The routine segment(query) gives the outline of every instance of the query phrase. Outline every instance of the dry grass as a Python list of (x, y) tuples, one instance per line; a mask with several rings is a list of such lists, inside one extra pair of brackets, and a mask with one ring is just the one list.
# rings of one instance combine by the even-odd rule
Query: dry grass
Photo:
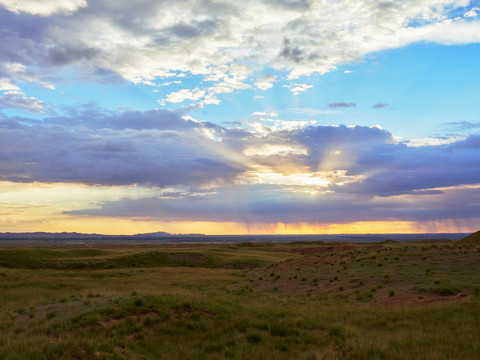
[(0, 359), (253, 359), (474, 359), (480, 352), (480, 282), (480, 245), (445, 242), (375, 244), (262, 244), (135, 247), (61, 248), (50, 249), (22, 248), (0, 250)]

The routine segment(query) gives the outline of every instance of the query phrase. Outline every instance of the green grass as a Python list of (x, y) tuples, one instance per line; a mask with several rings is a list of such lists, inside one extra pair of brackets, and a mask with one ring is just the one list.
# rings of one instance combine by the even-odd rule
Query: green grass
[(263, 359), (474, 359), (480, 351), (480, 284), (477, 277), (480, 272), (480, 246), (446, 241), (340, 245), (331, 243), (245, 244), (76, 248), (0, 248), (0, 359)]

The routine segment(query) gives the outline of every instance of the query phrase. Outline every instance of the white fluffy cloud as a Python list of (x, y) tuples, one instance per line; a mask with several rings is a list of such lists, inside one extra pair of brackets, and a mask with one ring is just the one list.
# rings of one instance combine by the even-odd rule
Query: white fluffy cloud
[(262, 77), (257, 81), (255, 82), (255, 86), (259, 89), (264, 91), (273, 87), (276, 79), (276, 76), (274, 75), (266, 75)]
[(22, 1), (14, 0), (0, 0), (0, 5), (2, 5), (9, 10), (16, 13), (26, 13), (35, 15), (46, 16), (61, 12), (62, 13), (70, 13), (76, 11), (78, 8), (87, 7), (87, 0), (20, 0)]
[(192, 90), (188, 89), (183, 89), (179, 91), (170, 93), (166, 98), (160, 101), (159, 102), (160, 105), (165, 105), (165, 103), (181, 103), (187, 100), (197, 101), (205, 97), (205, 91), (198, 88), (196, 88)]
[(0, 91), (13, 90), (19, 90), (19, 89), (16, 85), (12, 84), (10, 80), (5, 78), (0, 78)]
[(285, 89), (286, 88), (295, 96), (299, 95), (308, 90), (308, 89), (313, 87), (313, 85), (303, 84), (293, 83), (289, 85), (284, 85)]
[[(130, 81), (154, 84), (158, 79), (190, 75), (201, 75), (205, 81), (203, 87), (212, 93), (210, 104), (215, 94), (231, 92), (248, 88), (253, 84), (262, 91), (271, 87), (276, 79), (263, 76), (263, 67), (286, 71), (286, 76), (291, 79), (315, 73), (322, 74), (334, 70), (338, 65), (360, 60), (368, 53), (402, 46), (421, 41), (430, 41), (445, 44), (460, 44), (480, 42), (480, 23), (475, 16), (477, 7), (466, 11), (462, 18), (454, 11), (469, 6), (468, 0), (330, 1), (284, 1), (250, 0), (239, 2), (219, 2), (186, 0), (180, 3), (173, 1), (144, 1), (140, 3), (99, 0), (88, 3), (84, 0), (26, 1), (0, 0), (1, 4), (10, 12), (35, 14), (43, 16), (57, 14), (46, 22), (35, 22), (29, 27), (24, 23), (35, 20), (19, 17), (14, 19), (23, 30), (16, 34), (14, 29), (2, 34), (2, 42), (15, 50), (0, 55), (0, 62), (16, 60), (37, 76), (54, 71), (50, 67), (74, 65), (89, 71), (103, 69), (103, 73), (114, 73)], [(292, 93), (299, 94), (306, 89), (303, 84)]]
[(477, 8), (473, 8), (466, 12), (464, 15), (466, 18), (474, 18), (478, 16), (477, 12), (480, 11), (480, 8), (476, 7)]

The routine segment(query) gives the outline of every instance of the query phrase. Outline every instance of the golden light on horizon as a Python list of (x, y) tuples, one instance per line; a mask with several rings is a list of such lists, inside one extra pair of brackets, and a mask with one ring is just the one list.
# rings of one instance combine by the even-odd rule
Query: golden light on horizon
[(3, 222), (2, 227), (3, 231), (16, 232), (29, 232), (33, 231), (95, 233), (110, 235), (129, 235), (140, 233), (163, 231), (175, 234), (199, 233), (207, 235), (302, 235), (329, 234), (363, 234), (428, 233), (473, 232), (480, 219), (473, 219), (469, 221), (458, 222), (454, 221), (415, 222), (401, 221), (376, 221), (354, 222), (346, 224), (285, 223), (262, 223), (248, 224), (236, 222), (186, 221), (165, 222), (126, 218), (91, 217), (83, 216), (75, 217), (62, 214), (55, 216), (29, 219), (31, 220), (7, 223)]
[[(334, 223), (328, 224), (303, 222), (293, 223), (271, 222), (248, 223), (237, 221), (161, 221), (138, 217), (115, 217), (84, 215), (68, 215), (69, 210), (99, 208), (102, 202), (114, 201), (126, 198), (133, 199), (158, 196), (167, 189), (144, 188), (135, 186), (104, 187), (75, 184), (15, 183), (9, 182), (0, 182), (0, 232), (32, 232), (36, 231), (96, 233), (116, 235), (165, 231), (171, 233), (200, 233), (208, 235), (252, 235), (261, 234), (265, 235), (316, 234), (412, 233), (473, 232), (478, 228), (480, 218), (464, 219), (448, 219), (432, 221), (361, 221), (346, 223)], [(284, 182), (300, 180), (287, 177), (279, 177)], [(452, 191), (458, 188), (443, 188), (444, 191)], [(479, 185), (466, 187), (477, 189)], [(410, 200), (411, 194), (405, 200)]]

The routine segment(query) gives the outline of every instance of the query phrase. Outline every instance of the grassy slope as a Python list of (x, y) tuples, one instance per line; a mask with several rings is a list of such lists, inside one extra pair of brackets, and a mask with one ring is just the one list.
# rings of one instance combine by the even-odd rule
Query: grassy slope
[(0, 249), (0, 359), (225, 359), (474, 359), (480, 351), (480, 282), (480, 245), (448, 242), (425, 243), (343, 244), (268, 244), (252, 246), (240, 245), (37, 249), (33, 248)]
[(480, 231), (475, 232), (467, 236), (459, 241), (461, 243), (467, 243), (480, 244)]

